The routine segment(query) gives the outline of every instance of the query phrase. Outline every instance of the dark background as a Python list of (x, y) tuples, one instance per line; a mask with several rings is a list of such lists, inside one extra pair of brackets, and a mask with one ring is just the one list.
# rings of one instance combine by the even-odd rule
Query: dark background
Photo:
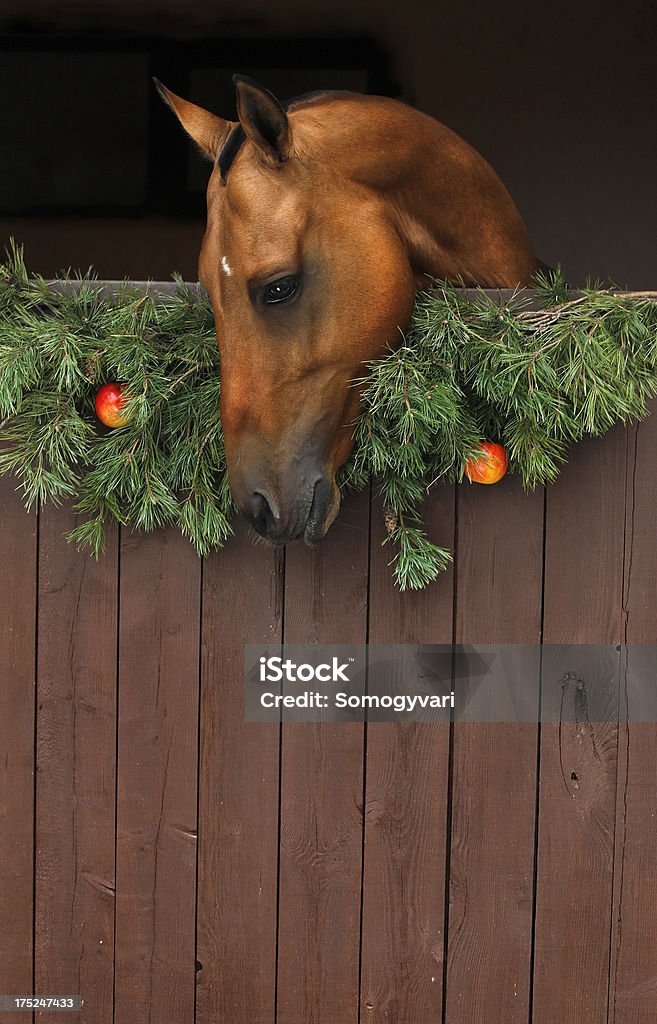
[(202, 183), (207, 170), (196, 160), (173, 119), (154, 97), (150, 74), (227, 117), (235, 117), (229, 79), (232, 71), (251, 72), (282, 97), (312, 88), (343, 86), (397, 95), (443, 121), (481, 151), (504, 180), (526, 220), (538, 255), (549, 264), (561, 263), (572, 284), (583, 284), (587, 276), (609, 278), (623, 288), (657, 287), (657, 127), (657, 1), (631, 0), (623, 5), (596, 2), (558, 3), (450, 4), (418, 0), (384, 6), (371, 0), (338, 0), (321, 8), (297, 0), (175, 3), (171, 0), (106, 0), (93, 5), (47, 0), (5, 0), (0, 19), (0, 135), (0, 242), (12, 235), (25, 243), (28, 266), (48, 275), (60, 268), (94, 266), (101, 277), (167, 278), (174, 269), (193, 279), (203, 226)]

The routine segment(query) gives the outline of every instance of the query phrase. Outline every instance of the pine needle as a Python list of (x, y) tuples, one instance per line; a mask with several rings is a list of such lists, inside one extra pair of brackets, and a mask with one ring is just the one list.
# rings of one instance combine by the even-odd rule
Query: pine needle
[[(79, 520), (69, 539), (98, 556), (103, 549), (105, 524), (112, 519), (145, 531), (175, 524), (202, 555), (222, 546), (231, 535), (234, 507), (229, 490), (219, 411), (219, 360), (210, 303), (176, 277), (177, 293), (166, 301), (126, 286), (109, 298), (94, 277), (67, 274), (53, 286), (26, 271), (22, 249), (12, 241), (0, 269), (0, 473), (14, 473), (27, 507), (74, 498)], [(516, 291), (501, 305), (481, 290), (472, 297), (456, 285), (438, 281), (417, 297), (412, 324), (400, 346), (362, 368), (362, 412), (354, 426), (356, 446), (338, 478), (341, 487), (362, 490), (372, 478), (383, 498), (395, 580), (401, 590), (423, 588), (450, 564), (451, 554), (433, 543), (422, 529), (421, 502), (440, 480), (461, 481), (466, 461), (475, 456), (483, 439), (504, 443), (511, 468), (529, 489), (554, 481), (571, 445), (587, 435), (600, 435), (616, 423), (644, 418), (648, 400), (657, 394), (657, 292), (617, 292), (596, 282), (573, 294), (559, 269), (534, 275), (541, 308), (530, 308), (527, 293)], [(99, 386), (107, 380), (121, 381), (128, 396), (129, 424), (111, 432), (97, 426), (93, 403)]]

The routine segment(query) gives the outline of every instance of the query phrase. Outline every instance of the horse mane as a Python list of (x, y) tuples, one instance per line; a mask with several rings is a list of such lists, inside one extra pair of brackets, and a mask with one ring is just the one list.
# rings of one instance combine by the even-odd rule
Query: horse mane
[(237, 122), (230, 131), (223, 146), (222, 147), (217, 158), (217, 164), (222, 181), (225, 182), (229, 171), (238, 153), (246, 139), (246, 135), (241, 123)]
[[(241, 124), (237, 122), (230, 131), (223, 146), (217, 158), (217, 164), (222, 181), (225, 183), (229, 171), (247, 137)], [(284, 102), (281, 105), (286, 112), (291, 111), (298, 107), (361, 95), (345, 90), (315, 90), (300, 95)]]

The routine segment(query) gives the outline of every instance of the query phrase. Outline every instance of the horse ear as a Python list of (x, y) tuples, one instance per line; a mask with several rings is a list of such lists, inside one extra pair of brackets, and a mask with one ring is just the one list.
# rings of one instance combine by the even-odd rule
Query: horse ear
[(275, 96), (266, 89), (249, 78), (239, 75), (233, 75), (233, 82), (236, 88), (238, 118), (246, 135), (262, 153), (269, 162), (278, 164), (285, 161), (290, 157), (292, 149), (292, 134), (287, 114)]
[(212, 161), (216, 160), (217, 156), (232, 126), (231, 122), (223, 119), (200, 107), (178, 96), (165, 87), (158, 79), (152, 78), (160, 96), (175, 114), (184, 129), (199, 147), (203, 154)]

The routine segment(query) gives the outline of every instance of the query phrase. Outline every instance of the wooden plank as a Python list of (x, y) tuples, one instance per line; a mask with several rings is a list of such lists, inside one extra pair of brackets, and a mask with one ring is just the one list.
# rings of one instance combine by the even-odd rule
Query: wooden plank
[[(278, 965), (278, 1024), (298, 1024), (302, 1021), (317, 1024), (356, 1024), (358, 1018), (360, 921), (363, 826), (363, 725), (359, 723), (286, 723), (282, 731), (279, 955)], [(369, 494), (365, 492), (347, 499), (344, 508), (323, 543), (312, 550), (299, 544), (288, 546), (286, 568), (284, 643), (365, 643), (366, 636)]]
[(609, 1018), (610, 1024), (639, 1024), (652, 1018), (657, 1004), (657, 930), (654, 925), (657, 918), (657, 790), (655, 784), (655, 751), (657, 747), (657, 723), (654, 719), (638, 722), (640, 686), (647, 679), (653, 687), (656, 669), (657, 615), (655, 601), (657, 582), (657, 548), (655, 544), (655, 510), (657, 499), (657, 482), (654, 471), (654, 454), (657, 441), (657, 403), (653, 402), (651, 417), (628, 434), (628, 466), (625, 537), (624, 640), (627, 644), (627, 675), (621, 708), (632, 720), (621, 727), (616, 813), (616, 846), (614, 864), (614, 903)]
[[(112, 1019), (114, 966), (116, 675), (118, 567), (118, 528), (108, 529), (106, 554), (98, 561), (66, 541), (65, 535), (77, 522), (69, 507), (48, 506), (41, 513), (40, 523), (36, 831), (35, 910), (35, 992), (80, 995), (84, 1001), (82, 1013), (71, 1015), (82, 1024)], [(62, 1022), (62, 1013), (36, 1013), (38, 1020)]]
[[(575, 1020), (580, 1024), (599, 1024), (607, 1019), (618, 732), (617, 721), (603, 720), (584, 728), (572, 721), (543, 723), (541, 734), (539, 817), (534, 988), (534, 1024), (552, 1024), (557, 1020)], [(621, 619), (626, 447), (625, 431), (618, 427), (604, 438), (582, 442), (574, 448), (559, 481), (548, 490), (544, 611), (544, 640), (546, 644), (616, 644), (622, 637)]]
[[(452, 813), (445, 1021), (449, 1024), (497, 1019), (519, 1024), (528, 1020), (530, 1004), (538, 722), (487, 722), (482, 703), (483, 720), (454, 723)], [(458, 489), (458, 548), (456, 568), (456, 642), (465, 644), (536, 645), (536, 658), (522, 658), (530, 674), (524, 682), (535, 701), (534, 715), (538, 714), (540, 663), (538, 644), (541, 626), (544, 490), (524, 494), (519, 478), (507, 477), (494, 486), (461, 485)], [(503, 660), (493, 660), (485, 681), (492, 700), (501, 698), (506, 680)]]
[[(449, 723), (371, 723), (367, 725), (367, 749), (360, 1021), (364, 1024), (433, 1024), (440, 1020), (443, 995), (445, 892), (449, 775)], [(369, 643), (452, 643), (453, 573), (451, 569), (424, 591), (401, 593), (395, 588), (388, 563), (393, 553), (389, 546), (381, 547), (385, 532), (380, 501), (375, 501), (372, 510)], [(424, 513), (428, 534), (443, 546), (454, 549), (454, 488), (446, 485), (437, 489), (425, 504)]]
[(265, 544), (255, 544), (243, 520), (236, 524), (236, 535), (222, 551), (205, 560), (203, 587), (203, 626), (199, 822), (197, 1023), (205, 1024), (273, 1024), (275, 1011), (278, 853), (279, 726), (245, 722), (243, 697), (244, 679), (244, 644), (280, 642), (283, 605), (283, 553)]
[[(0, 589), (0, 628), (2, 656), (0, 662), (0, 990), (3, 994), (30, 994), (33, 990), (33, 923), (35, 670), (37, 516), (26, 512), (16, 491), (16, 480), (3, 475), (0, 479), (0, 514), (3, 526), (0, 532), (0, 563), (3, 577)], [(8, 1013), (2, 1017), (5, 1024), (22, 1024), (27, 1016), (23, 1013)]]
[[(105, 280), (94, 282), (104, 297), (110, 298), (115, 295), (123, 293), (128, 288), (141, 292), (146, 292), (164, 304), (173, 301), (178, 291), (178, 285), (173, 281)], [(496, 289), (466, 288), (463, 291), (468, 298), (480, 298), (482, 294), (492, 300), (501, 303), (507, 302), (513, 297), (522, 297), (525, 303), (524, 309), (540, 309), (544, 304), (543, 294), (534, 289), (527, 288), (523, 289), (501, 288)], [(80, 288), (80, 284), (75, 281), (49, 279), (47, 283), (54, 293), (75, 294)], [(198, 282), (190, 281), (184, 283), (194, 296), (202, 296), (206, 294), (205, 289)], [(576, 289), (571, 289), (570, 298), (576, 298), (582, 293)]]
[(198, 718), (201, 563), (188, 542), (173, 528), (148, 535), (122, 534), (120, 577), (120, 630), (118, 711), (115, 1024), (138, 1024), (149, 1021), (192, 1022), (194, 1017)]

